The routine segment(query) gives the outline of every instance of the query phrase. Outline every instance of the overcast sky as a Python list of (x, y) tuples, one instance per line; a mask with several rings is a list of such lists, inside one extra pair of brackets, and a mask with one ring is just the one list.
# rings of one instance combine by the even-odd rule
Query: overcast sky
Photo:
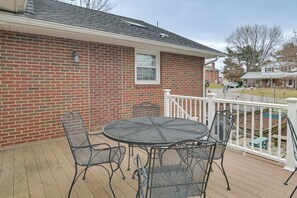
[[(256, 24), (269, 26), (280, 25), (285, 34), (297, 29), (297, 0), (109, 0), (117, 5), (110, 12), (114, 14), (138, 19), (154, 25), (158, 23), (160, 27), (200, 43), (221, 51), (225, 52), (225, 39), (238, 27), (249, 24), (252, 25)], [(222, 65), (220, 60), (217, 65), (220, 69)]]

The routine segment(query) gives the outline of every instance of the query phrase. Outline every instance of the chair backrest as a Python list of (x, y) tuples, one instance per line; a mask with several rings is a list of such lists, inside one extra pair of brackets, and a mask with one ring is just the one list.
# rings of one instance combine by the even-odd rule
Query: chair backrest
[(146, 177), (147, 177), (146, 197), (168, 197), (172, 198), (177, 197), (188, 197), (201, 195), (205, 193), (210, 171), (211, 164), (212, 162), (216, 144), (212, 143), (200, 142), (196, 140), (183, 140), (167, 146), (153, 146), (150, 150), (150, 156), (149, 165)]
[(230, 136), (234, 121), (234, 116), (229, 110), (225, 110), (223, 111), (217, 111), (214, 118), (209, 132), (208, 139), (216, 141), (218, 145), (217, 146), (214, 159), (220, 158), (223, 155), (228, 141)]
[(232, 129), (234, 121), (234, 116), (229, 110), (225, 110), (223, 111), (217, 111), (213, 120), (209, 133), (209, 137), (211, 137), (217, 141), (218, 141), (221, 143), (227, 143), (228, 139), (229, 139), (230, 133)]
[(160, 106), (156, 104), (153, 104), (148, 102), (144, 102), (140, 104), (137, 104), (133, 105), (133, 117), (140, 117), (149, 116), (156, 117), (160, 116)]
[(288, 124), (291, 132), (291, 136), (293, 147), (294, 155), (296, 162), (297, 160), (297, 135), (292, 123), (290, 119), (288, 117), (287, 121), (288, 119)]
[(76, 163), (81, 164), (83, 164), (90, 158), (91, 154), (90, 142), (87, 134), (83, 119), (79, 113), (68, 112), (63, 116), (61, 120), (64, 128), (64, 131), (68, 140), (69, 145)]

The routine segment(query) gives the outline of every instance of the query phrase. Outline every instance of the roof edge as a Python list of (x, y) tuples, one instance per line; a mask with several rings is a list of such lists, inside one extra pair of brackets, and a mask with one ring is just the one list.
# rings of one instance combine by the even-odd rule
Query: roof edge
[[(135, 47), (141, 46), (141, 44), (149, 45), (153, 47), (159, 47), (162, 49), (166, 49), (170, 52), (178, 53), (182, 54), (198, 56), (206, 58), (224, 57), (226, 53), (220, 53), (204, 50), (173, 44), (163, 42), (140, 38), (125, 35), (102, 31), (85, 28), (76, 26), (66, 25), (58, 23), (44, 21), (35, 19), (27, 18), (23, 15), (21, 16), (9, 15), (6, 13), (0, 13), (0, 24), (13, 26), (18, 28), (22, 28), (23, 32), (34, 33), (34, 30), (40, 34), (50, 36), (55, 36), (59, 37), (58, 32), (65, 38), (76, 39), (80, 35), (84, 35), (84, 40), (88, 40), (85, 35), (90, 36), (89, 40), (94, 42), (94, 38), (90, 38), (93, 37), (97, 37), (97, 41), (102, 40), (101, 42), (114, 44)], [(69, 34), (61, 34), (61, 32), (66, 32)], [(130, 43), (133, 42), (133, 44)]]

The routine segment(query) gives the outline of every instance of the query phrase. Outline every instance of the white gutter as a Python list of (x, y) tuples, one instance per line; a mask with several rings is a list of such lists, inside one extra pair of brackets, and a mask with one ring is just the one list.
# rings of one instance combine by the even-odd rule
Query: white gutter
[(122, 45), (132, 47), (140, 47), (144, 45), (152, 46), (150, 47), (163, 50), (170, 52), (188, 55), (198, 56), (206, 58), (213, 58), (219, 56), (225, 56), (225, 53), (220, 53), (199, 49), (189, 47), (185, 47), (180, 45), (172, 44), (140, 38), (113, 33), (90, 29), (81, 27), (73, 26), (50, 22), (28, 18), (19, 16), (9, 15), (6, 13), (0, 13), (0, 27), (8, 26), (10, 30), (11, 29), (16, 29), (16, 31), (22, 31), (22, 32), (39, 34), (51, 36), (55, 36), (73, 39), (78, 39), (78, 38), (89, 41), (96, 41), (118, 45)]

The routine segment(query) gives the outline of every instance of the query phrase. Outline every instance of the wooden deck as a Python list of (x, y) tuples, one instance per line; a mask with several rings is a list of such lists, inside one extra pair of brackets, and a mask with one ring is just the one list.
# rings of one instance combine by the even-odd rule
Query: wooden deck
[[(15, 197), (35, 197), (39, 198), (46, 197), (67, 197), (68, 192), (74, 173), (74, 163), (69, 149), (67, 140), (63, 138), (58, 140), (20, 147), (0, 151), (0, 197), (6, 198)], [(227, 150), (225, 154), (225, 168), (227, 172), (231, 186), (231, 191), (226, 191), (226, 184), (223, 176), (215, 165), (211, 174), (207, 190), (207, 197), (213, 197), (217, 198), (224, 197), (240, 198), (245, 197), (251, 198), (256, 197), (265, 197), (269, 198), (278, 197), (282, 198), (289, 197), (297, 182), (297, 176), (293, 177), (288, 186), (283, 185), (284, 180), (289, 176), (290, 172), (283, 170), (282, 166), (276, 163), (253, 156), (249, 155), (245, 156), (241, 153), (236, 151)], [(106, 173), (101, 167), (91, 167), (88, 172), (86, 181), (79, 179), (76, 183), (72, 192), (72, 197), (96, 197), (101, 198), (110, 197), (111, 193), (108, 184), (108, 178)], [(119, 171), (113, 178), (113, 188), (118, 198), (131, 198), (135, 197), (137, 185), (137, 180), (130, 177), (135, 167), (133, 164), (131, 172), (126, 171), (127, 167), (127, 155), (122, 165), (125, 174), (128, 179), (122, 180)], [(106, 141), (112, 144), (117, 143), (100, 136), (92, 139), (93, 142)], [(136, 149), (135, 152), (141, 152)]]

